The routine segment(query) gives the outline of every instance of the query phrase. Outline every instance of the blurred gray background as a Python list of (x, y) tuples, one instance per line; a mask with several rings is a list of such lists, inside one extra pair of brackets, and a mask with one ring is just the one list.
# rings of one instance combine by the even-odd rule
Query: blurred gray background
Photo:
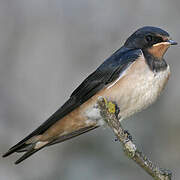
[[(116, 0), (109, 1), (85, 0), (32, 0), (28, 1), (20, 0), (0, 0), (0, 155), (6, 151), (43, 122), (66, 101), (70, 94), (81, 82), (91, 72), (116, 50), (120, 47), (129, 35), (139, 27), (147, 25), (157, 26), (167, 30), (176, 41), (180, 43), (180, 0), (158, 0), (154, 1), (144, 0), (128, 0), (124, 1)], [(13, 163), (20, 155), (16, 154), (6, 159), (0, 158), (0, 180), (79, 180), (83, 179), (90, 180), (137, 180), (141, 179), (152, 180), (147, 174), (133, 162), (124, 156), (120, 143), (114, 141), (114, 136), (110, 129), (100, 128), (66, 142), (44, 149), (16, 167)], [(162, 167), (171, 169), (174, 175), (174, 179), (180, 179), (180, 93), (180, 64), (179, 45), (169, 49), (165, 57), (171, 65), (172, 76), (164, 92), (157, 102), (148, 109), (123, 123), (124, 128), (129, 130), (140, 150), (144, 151), (147, 156)]]

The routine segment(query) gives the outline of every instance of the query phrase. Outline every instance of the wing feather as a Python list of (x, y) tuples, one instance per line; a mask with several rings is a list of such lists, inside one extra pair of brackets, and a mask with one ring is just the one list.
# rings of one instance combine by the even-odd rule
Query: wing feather
[[(133, 62), (143, 53), (140, 49), (135, 50), (131, 50), (123, 47), (117, 51), (111, 56), (91, 74), (89, 75), (71, 95), (68, 101), (59, 109), (51, 116), (41, 125), (30, 134), (21, 141), (11, 148), (10, 149), (4, 156), (5, 157), (15, 152), (19, 151), (25, 147), (25, 142), (31, 138), (31, 137), (43, 134), (43, 133), (55, 123), (62, 118), (86, 101), (103, 88), (108, 84), (112, 82), (117, 79), (122, 72)], [(32, 150), (27, 153), (27, 156), (22, 157), (25, 158), (36, 151)]]

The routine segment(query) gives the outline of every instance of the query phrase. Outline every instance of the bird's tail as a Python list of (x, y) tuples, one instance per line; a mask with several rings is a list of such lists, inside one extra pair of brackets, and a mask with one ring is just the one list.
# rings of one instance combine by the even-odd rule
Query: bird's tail
[(16, 152), (19, 153), (25, 152), (24, 155), (19, 158), (15, 163), (16, 164), (18, 164), (32, 155), (43, 148), (47, 146), (48, 146), (65, 141), (72, 138), (89, 131), (94, 129), (98, 127), (99, 126), (87, 126), (89, 127), (82, 128), (78, 130), (73, 132), (59, 137), (55, 139), (53, 139), (46, 141), (41, 141), (41, 135), (39, 136), (35, 136), (30, 139), (28, 139), (25, 141), (23, 140), (18, 143), (7, 151), (2, 157), (6, 157)]
[(25, 154), (16, 161), (15, 164), (18, 164), (24, 160), (46, 146), (49, 142), (50, 141), (44, 141), (46, 142), (41, 141), (38, 141), (30, 143), (24, 142), (22, 144), (18, 144), (9, 149), (2, 157), (6, 157), (10, 155), (15, 152), (20, 153), (25, 152)]

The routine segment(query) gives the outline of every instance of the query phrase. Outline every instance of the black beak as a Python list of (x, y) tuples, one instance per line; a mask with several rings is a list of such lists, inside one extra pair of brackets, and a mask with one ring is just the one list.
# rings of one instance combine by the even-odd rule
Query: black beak
[(178, 43), (170, 39), (166, 41), (171, 45), (177, 45)]

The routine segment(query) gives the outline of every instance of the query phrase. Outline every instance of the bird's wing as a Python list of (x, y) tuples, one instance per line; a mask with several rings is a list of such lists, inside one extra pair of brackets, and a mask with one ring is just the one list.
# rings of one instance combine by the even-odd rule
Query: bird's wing
[[(59, 109), (47, 120), (30, 134), (21, 141), (11, 148), (10, 149), (5, 155), (4, 153), (4, 157), (9, 155), (23, 147), (25, 142), (32, 137), (43, 133), (50, 127), (59, 120), (65, 116), (76, 108), (82, 104), (94, 95), (108, 84), (116, 80), (124, 70), (142, 54), (142, 52), (140, 49), (134, 50), (129, 50), (121, 48), (117, 51), (111, 56), (91, 74), (89, 75), (71, 95), (68, 101)], [(92, 127), (89, 128), (92, 129)]]

